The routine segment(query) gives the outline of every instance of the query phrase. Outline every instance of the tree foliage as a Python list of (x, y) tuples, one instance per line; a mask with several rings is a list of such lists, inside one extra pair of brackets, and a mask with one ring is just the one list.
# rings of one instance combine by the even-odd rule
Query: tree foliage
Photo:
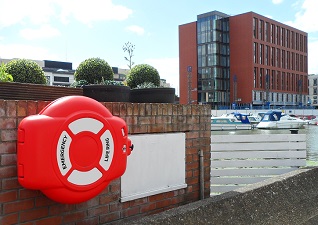
[(123, 51), (128, 53), (128, 57), (124, 57), (125, 60), (129, 62), (128, 66), (131, 71), (133, 64), (134, 66), (134, 61), (133, 63), (132, 58), (134, 56), (133, 53), (135, 49), (135, 44), (134, 46), (131, 42), (127, 42), (127, 44), (126, 42), (122, 48), (123, 48)]
[(13, 60), (12, 60), (6, 64), (6, 72), (12, 75), (14, 81), (17, 82), (23, 83), (42, 84), (46, 84), (47, 82), (43, 69), (35, 62), (31, 60), (25, 59), (15, 59)]
[(139, 85), (143, 84), (144, 83), (152, 83), (156, 86), (160, 86), (160, 76), (158, 70), (153, 67), (147, 64), (140, 64), (133, 67), (130, 72), (127, 79), (127, 83), (131, 88), (135, 88)]
[(4, 63), (3, 62), (0, 66), (0, 82), (12, 82), (13, 80), (12, 74), (11, 76), (10, 74), (6, 72), (6, 67)]
[(82, 80), (86, 80), (89, 84), (93, 84), (100, 83), (104, 80), (114, 80), (113, 75), (114, 77), (113, 71), (111, 67), (105, 60), (98, 58), (89, 58), (80, 63), (74, 74), (75, 80), (79, 81)]

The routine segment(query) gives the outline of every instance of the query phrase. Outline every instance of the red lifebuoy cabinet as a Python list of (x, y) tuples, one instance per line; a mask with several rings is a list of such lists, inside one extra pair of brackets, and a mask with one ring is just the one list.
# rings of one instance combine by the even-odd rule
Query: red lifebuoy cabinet
[(41, 190), (47, 197), (61, 203), (78, 203), (89, 200), (99, 194), (112, 180), (121, 176), (126, 171), (127, 156), (131, 153), (132, 145), (128, 135), (127, 125), (124, 120), (111, 114), (108, 109), (98, 102), (90, 98), (81, 96), (68, 96), (56, 100), (48, 105), (37, 115), (30, 116), (23, 119), (20, 123), (18, 129), (17, 157), (18, 177), (19, 183), (27, 189)]

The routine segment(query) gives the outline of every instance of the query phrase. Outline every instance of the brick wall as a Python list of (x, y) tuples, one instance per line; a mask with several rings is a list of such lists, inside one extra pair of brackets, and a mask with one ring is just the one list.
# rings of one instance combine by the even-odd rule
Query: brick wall
[(0, 224), (64, 224), (80, 225), (85, 224), (101, 224), (121, 222), (160, 212), (182, 205), (199, 200), (199, 176), (199, 149), (204, 151), (205, 197), (209, 197), (210, 189), (210, 106), (166, 104), (107, 103), (103, 103), (115, 116), (119, 116), (125, 120), (129, 128), (129, 134), (179, 132), (186, 132), (186, 178), (187, 188), (147, 197), (123, 203), (119, 202), (120, 194), (120, 179), (115, 180), (98, 196), (84, 203), (71, 205), (57, 203), (49, 199), (40, 192), (23, 188), (19, 183), (17, 178), (16, 153), (17, 128), (19, 123), (24, 117), (36, 114), (50, 102), (42, 101), (28, 101), (0, 100)]

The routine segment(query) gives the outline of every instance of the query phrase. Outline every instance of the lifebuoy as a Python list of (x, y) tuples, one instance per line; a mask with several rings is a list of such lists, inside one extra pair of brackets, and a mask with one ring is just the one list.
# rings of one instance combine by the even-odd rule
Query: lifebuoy
[(102, 104), (92, 99), (81, 96), (72, 96), (59, 99), (51, 103), (37, 115), (27, 117), (23, 119), (19, 125), (18, 132), (18, 179), (21, 185), (27, 188), (40, 190), (51, 199), (63, 203), (77, 203), (85, 201), (97, 195), (108, 185), (110, 181), (121, 176), (126, 169), (127, 157), (130, 153), (132, 148), (132, 144), (128, 137), (128, 132), (126, 123), (121, 118), (113, 116)]

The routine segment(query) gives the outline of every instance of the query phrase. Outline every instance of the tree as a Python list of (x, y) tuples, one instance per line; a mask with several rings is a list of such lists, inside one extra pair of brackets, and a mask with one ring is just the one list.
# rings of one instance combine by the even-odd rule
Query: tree
[(14, 81), (17, 82), (23, 83), (42, 84), (46, 84), (47, 82), (43, 69), (35, 62), (31, 60), (23, 59), (16, 59), (12, 60), (6, 64), (6, 72), (11, 75), (12, 75)]
[(75, 80), (78, 81), (84, 80), (91, 84), (101, 83), (104, 80), (113, 80), (113, 71), (109, 64), (104, 60), (99, 58), (89, 58), (80, 63), (74, 74)]
[(127, 79), (127, 83), (131, 88), (135, 88), (139, 85), (141, 85), (147, 83), (151, 83), (155, 86), (160, 86), (160, 76), (158, 70), (153, 67), (147, 64), (140, 64), (135, 66), (131, 69)]
[(135, 45), (134, 45), (130, 42), (126, 42), (128, 43), (125, 43), (123, 47), (122, 47), (124, 52), (128, 52), (128, 57), (124, 57), (126, 61), (130, 62), (129, 63), (128, 66), (131, 71), (133, 64), (134, 66), (134, 62), (132, 62), (132, 57), (134, 56), (133, 53), (135, 49)]
[(6, 67), (4, 63), (2, 63), (0, 67), (0, 82), (11, 82), (13, 81), (13, 77), (8, 73), (6, 71)]

